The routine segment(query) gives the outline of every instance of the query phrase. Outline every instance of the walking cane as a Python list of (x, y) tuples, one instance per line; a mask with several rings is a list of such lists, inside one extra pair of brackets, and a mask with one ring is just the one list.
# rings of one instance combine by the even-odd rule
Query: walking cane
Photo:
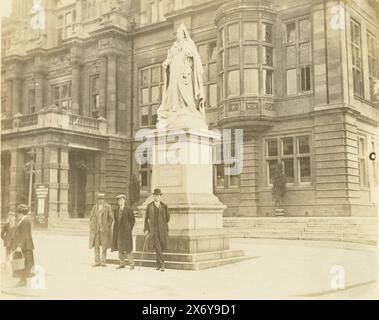
[(145, 234), (144, 246), (143, 244), (143, 249), (140, 261), (139, 268), (139, 272), (141, 267), (142, 262), (145, 249), (148, 237), (148, 233), (146, 236)]

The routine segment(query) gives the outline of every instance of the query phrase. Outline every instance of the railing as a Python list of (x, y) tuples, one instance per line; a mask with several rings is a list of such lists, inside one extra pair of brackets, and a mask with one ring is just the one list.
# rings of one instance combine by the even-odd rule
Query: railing
[(75, 115), (69, 115), (69, 125), (73, 127), (80, 128), (88, 129), (93, 130), (99, 130), (99, 122), (97, 119), (86, 117)]
[(63, 113), (58, 110), (47, 110), (35, 114), (25, 115), (15, 115), (13, 118), (1, 119), (1, 127), (2, 133), (5, 133), (32, 130), (38, 128), (45, 128), (49, 127), (86, 132), (97, 134), (106, 134), (107, 126), (105, 118), (98, 118), (98, 119), (76, 115)]

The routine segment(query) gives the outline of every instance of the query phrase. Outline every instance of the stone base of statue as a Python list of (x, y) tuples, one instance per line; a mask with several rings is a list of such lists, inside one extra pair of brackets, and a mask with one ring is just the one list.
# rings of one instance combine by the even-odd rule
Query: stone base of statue
[[(170, 213), (168, 250), (164, 254), (167, 268), (193, 270), (203, 269), (240, 261), (249, 258), (240, 250), (231, 250), (229, 246), (229, 239), (223, 228), (223, 212), (225, 207), (213, 193), (213, 175), (212, 152), (213, 140), (218, 136), (207, 130), (185, 130), (167, 131), (158, 130), (154, 132), (155, 140), (152, 150), (152, 189), (160, 188), (163, 194), (162, 201), (168, 205)], [(145, 266), (156, 266), (155, 253), (147, 250), (143, 251), (145, 236), (141, 234), (136, 236), (136, 250), (134, 254), (137, 264), (141, 263)], [(139, 209), (143, 217), (147, 204), (154, 200), (150, 196)]]

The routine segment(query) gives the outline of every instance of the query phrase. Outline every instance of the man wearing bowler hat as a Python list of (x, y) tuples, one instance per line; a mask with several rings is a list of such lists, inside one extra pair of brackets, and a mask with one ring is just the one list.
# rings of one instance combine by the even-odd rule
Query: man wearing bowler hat
[(12, 248), (14, 252), (13, 258), (19, 258), (23, 257), (25, 260), (25, 265), (24, 269), (18, 270), (13, 271), (13, 277), (20, 279), (16, 286), (19, 287), (25, 286), (27, 283), (27, 278), (33, 277), (32, 271), (34, 264), (34, 256), (33, 252), (34, 248), (34, 245), (32, 237), (32, 231), (31, 222), (28, 216), (29, 211), (29, 207), (25, 204), (21, 204), (16, 207), (17, 222), (13, 240), (12, 243)]
[(134, 214), (130, 207), (125, 205), (126, 200), (126, 196), (123, 194), (121, 194), (116, 197), (118, 203), (118, 207), (114, 211), (114, 221), (112, 243), (112, 251), (118, 251), (120, 263), (117, 269), (125, 268), (126, 260), (125, 262), (127, 256), (129, 261), (130, 270), (134, 270), (133, 249), (133, 242), (132, 231), (135, 223), (135, 219)]
[(149, 241), (148, 240), (150, 250), (154, 249), (156, 254), (156, 269), (163, 271), (165, 270), (165, 262), (162, 253), (165, 250), (167, 250), (168, 244), (168, 224), (170, 217), (168, 206), (161, 201), (161, 197), (162, 193), (160, 189), (155, 189), (153, 193), (154, 200), (147, 206), (145, 214), (144, 232)]
[[(111, 206), (105, 202), (105, 194), (101, 192), (97, 192), (97, 204), (95, 204), (91, 212), (90, 219), (90, 228), (89, 245), (89, 249), (94, 248), (95, 254), (95, 263), (92, 267), (97, 267), (99, 266), (106, 267), (106, 253), (107, 249), (111, 247), (111, 228), (113, 220), (113, 216)], [(100, 247), (102, 248), (101, 257), (100, 256)]]

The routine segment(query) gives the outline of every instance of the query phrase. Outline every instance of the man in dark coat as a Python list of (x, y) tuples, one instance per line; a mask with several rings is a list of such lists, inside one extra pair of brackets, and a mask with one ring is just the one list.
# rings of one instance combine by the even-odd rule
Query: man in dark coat
[(4, 246), (6, 250), (6, 262), (10, 260), (11, 255), (14, 238), (14, 236), (16, 228), (16, 214), (13, 212), (9, 212), (8, 215), (8, 219), (7, 223), (4, 224), (1, 230), (1, 239), (3, 240)]
[(34, 266), (34, 253), (33, 255), (34, 245), (31, 230), (31, 222), (27, 215), (29, 211), (29, 207), (24, 204), (20, 204), (16, 209), (17, 219), (17, 223), (13, 242), (14, 258), (18, 258), (23, 256), (25, 260), (25, 268), (21, 270), (13, 271), (13, 277), (20, 279), (16, 286), (19, 287), (27, 285), (27, 278), (34, 276), (31, 271)]
[[(89, 245), (89, 249), (94, 248), (95, 254), (95, 263), (92, 267), (96, 267), (100, 266), (105, 267), (106, 265), (106, 253), (107, 249), (111, 247), (111, 234), (112, 230), (111, 230), (113, 219), (113, 215), (111, 207), (109, 204), (105, 202), (105, 194), (100, 192), (97, 195), (97, 204), (93, 208), (91, 212), (90, 219), (90, 228)], [(101, 257), (100, 256), (100, 247), (102, 248)]]
[(125, 205), (126, 197), (124, 194), (121, 194), (116, 197), (118, 203), (118, 207), (114, 211), (114, 223), (113, 230), (112, 247), (112, 251), (118, 251), (120, 263), (117, 269), (125, 268), (126, 262), (126, 257), (128, 257), (130, 267), (130, 271), (134, 269), (133, 249), (133, 242), (132, 231), (135, 223), (135, 219), (133, 211)]
[(168, 224), (170, 217), (168, 206), (161, 201), (161, 196), (162, 194), (160, 189), (155, 189), (153, 195), (154, 201), (149, 204), (146, 209), (145, 215), (145, 219), (144, 230), (146, 236), (148, 237), (149, 247), (150, 250), (154, 249), (156, 254), (156, 269), (163, 271), (165, 270), (165, 262), (162, 253), (165, 250), (167, 250), (168, 244)]

